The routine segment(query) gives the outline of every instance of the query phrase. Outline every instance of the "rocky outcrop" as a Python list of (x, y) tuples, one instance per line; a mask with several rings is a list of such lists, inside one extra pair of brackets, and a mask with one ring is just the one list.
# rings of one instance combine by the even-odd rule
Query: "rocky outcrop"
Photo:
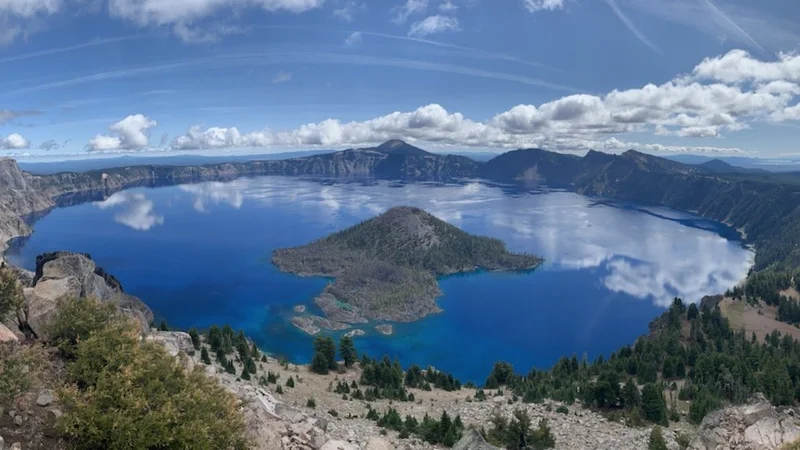
[(690, 450), (766, 450), (779, 449), (786, 444), (800, 440), (800, 421), (795, 415), (793, 410), (780, 411), (774, 407), (762, 395), (757, 395), (748, 404), (728, 407), (710, 414), (704, 419), (689, 447)]
[(52, 315), (59, 301), (72, 298), (93, 298), (102, 302), (116, 302), (120, 311), (140, 324), (142, 330), (147, 331), (154, 316), (147, 305), (139, 299), (124, 292), (119, 282), (97, 267), (89, 255), (65, 252), (42, 254), (37, 259), (36, 271), (31, 287), (24, 288), (24, 305), (19, 317), (19, 323), (39, 337), (46, 337), (45, 325)]
[(500, 450), (500, 449), (487, 443), (481, 434), (476, 429), (470, 429), (465, 431), (461, 439), (453, 446), (453, 450)]

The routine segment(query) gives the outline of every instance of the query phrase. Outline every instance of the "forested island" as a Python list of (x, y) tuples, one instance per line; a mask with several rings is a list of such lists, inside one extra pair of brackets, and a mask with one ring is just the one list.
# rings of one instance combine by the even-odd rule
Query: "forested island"
[(492, 238), (472, 235), (449, 224), (418, 208), (406, 207), (395, 207), (376, 217), (304, 246), (274, 250), (272, 260), (281, 270), (304, 276), (323, 276), (336, 278), (315, 301), (329, 319), (339, 322), (358, 323), (367, 319), (406, 322), (417, 320), (427, 315), (441, 311), (434, 301), (440, 293), (436, 276), (480, 270), (532, 270), (543, 261), (534, 255), (511, 253), (502, 241)]

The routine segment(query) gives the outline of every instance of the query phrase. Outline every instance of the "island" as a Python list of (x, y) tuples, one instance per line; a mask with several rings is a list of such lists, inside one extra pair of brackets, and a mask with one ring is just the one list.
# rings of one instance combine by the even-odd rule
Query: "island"
[(281, 270), (303, 276), (323, 276), (335, 278), (314, 301), (332, 322), (355, 324), (369, 320), (399, 322), (410, 322), (441, 311), (435, 300), (441, 293), (437, 281), (438, 276), (482, 270), (532, 270), (541, 264), (542, 259), (534, 255), (510, 252), (502, 241), (493, 238), (472, 235), (418, 208), (403, 206), (392, 208), (380, 215), (349, 228), (335, 233), (304, 246), (274, 250), (271, 261)]

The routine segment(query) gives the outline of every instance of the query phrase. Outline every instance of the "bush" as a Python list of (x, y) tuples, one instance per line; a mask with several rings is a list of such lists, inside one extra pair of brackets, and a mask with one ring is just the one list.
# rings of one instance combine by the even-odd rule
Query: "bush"
[[(58, 428), (66, 437), (71, 447), (78, 450), (104, 448), (110, 449), (205, 448), (245, 449), (249, 446), (244, 436), (245, 425), (238, 408), (238, 400), (206, 375), (200, 367), (189, 373), (157, 343), (143, 342), (130, 322), (118, 322), (94, 331), (87, 339), (80, 339), (72, 348), (74, 361), (67, 366), (69, 379), (74, 383), (58, 392), (65, 414), (58, 420)], [(94, 303), (83, 303), (79, 309), (85, 317), (96, 318), (101, 306)]]
[(121, 323), (122, 319), (118, 316), (116, 305), (112, 303), (102, 303), (93, 299), (85, 298), (83, 299), (67, 299), (59, 301), (56, 311), (44, 328), (48, 341), (59, 350), (65, 358), (70, 359), (74, 357), (79, 342), (87, 340), (92, 334), (109, 326)]
[(662, 433), (661, 427), (655, 426), (652, 430), (649, 438), (648, 445), (648, 450), (667, 450), (668, 448)]
[(311, 408), (315, 408), (316, 406), (316, 402), (314, 398), (309, 398), (307, 401), (306, 407)]
[(16, 276), (10, 269), (4, 267), (0, 269), (0, 323), (8, 313), (15, 312), (21, 307), (24, 298)]
[(568, 408), (564, 405), (561, 405), (557, 407), (556, 412), (559, 413), (564, 414), (568, 414), (569, 412)]

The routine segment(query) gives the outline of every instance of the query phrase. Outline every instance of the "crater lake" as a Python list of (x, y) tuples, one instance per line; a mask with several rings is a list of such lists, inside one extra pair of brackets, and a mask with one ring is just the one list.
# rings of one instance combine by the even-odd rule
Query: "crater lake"
[(355, 325), (367, 333), (354, 338), (358, 350), (376, 357), (387, 355), (407, 364), (432, 365), (465, 381), (483, 382), (495, 360), (509, 361), (522, 373), (532, 367), (547, 368), (561, 356), (598, 357), (634, 341), (676, 296), (696, 303), (704, 295), (722, 293), (745, 277), (754, 255), (728, 226), (673, 210), (592, 199), (569, 192), (542, 188), (524, 189), (475, 181), (458, 183), (410, 183), (383, 181), (349, 181), (278, 177), (261, 177), (150, 189), (139, 188), (118, 192), (102, 201), (57, 208), (35, 222), (33, 235), (19, 240), (6, 254), (10, 262), (33, 271), (37, 254), (59, 250), (89, 253), (102, 268), (119, 278), (126, 291), (143, 299), (160, 319), (179, 329), (227, 323), (251, 336), (263, 350), (301, 364), (310, 361), (313, 338), (291, 324), (295, 305), (305, 305), (311, 314), (319, 313), (312, 300), (331, 280), (282, 274), (270, 261), (272, 249), (305, 244), (400, 205), (417, 206), (466, 231), (502, 239), (511, 250), (544, 256), (546, 263), (531, 273), (484, 272), (440, 278), (443, 295), (436, 301), (444, 311), (412, 323), (396, 323), (391, 337), (377, 332), (372, 324)]

